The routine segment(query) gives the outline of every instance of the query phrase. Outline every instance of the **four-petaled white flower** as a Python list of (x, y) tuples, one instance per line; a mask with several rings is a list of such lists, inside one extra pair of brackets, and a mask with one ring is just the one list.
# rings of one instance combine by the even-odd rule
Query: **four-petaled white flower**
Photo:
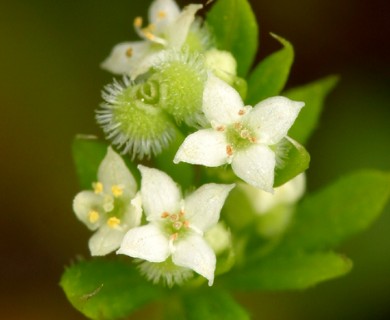
[(186, 39), (192, 23), (194, 22), (196, 12), (203, 7), (199, 4), (190, 4), (181, 11), (174, 0), (155, 0), (151, 5), (149, 9), (149, 18), (150, 24), (143, 28), (143, 22), (141, 17), (137, 17), (134, 21), (134, 27), (140, 37), (144, 39), (140, 41), (118, 43), (112, 50), (110, 55), (101, 65), (101, 67), (115, 74), (128, 74), (133, 80), (139, 75), (148, 71), (151, 66), (157, 61), (161, 50), (169, 48), (180, 49), (184, 43)]
[(180, 147), (174, 159), (174, 163), (184, 162), (212, 167), (220, 166), (230, 162), (236, 175), (249, 184), (269, 192), (273, 192), (274, 172), (276, 161), (276, 156), (274, 150), (279, 142), (286, 137), (288, 131), (294, 122), (304, 104), (303, 102), (296, 102), (280, 96), (269, 98), (259, 103), (253, 107), (245, 106), (237, 91), (221, 80), (210, 74), (203, 95), (203, 112), (213, 128), (202, 129), (188, 136)]
[(170, 258), (175, 265), (193, 270), (207, 279), (210, 286), (213, 282), (216, 263), (216, 257), (214, 252), (203, 237), (204, 232), (213, 226), (218, 222), (221, 209), (228, 194), (235, 185), (207, 184), (202, 186), (183, 200), (179, 189), (175, 183), (168, 175), (161, 171), (140, 165), (139, 168), (142, 174), (141, 193), (143, 206), (148, 224), (128, 231), (124, 238), (121, 246), (117, 253), (157, 263), (162, 262)]
[(73, 208), (76, 215), (90, 230), (97, 230), (89, 241), (89, 248), (93, 256), (98, 256), (105, 255), (119, 248), (125, 234), (130, 228), (134, 228), (140, 224), (142, 212), (140, 200), (140, 195), (136, 195), (137, 187), (136, 182), (120, 156), (109, 147), (106, 155), (99, 167), (97, 176), (99, 181), (92, 184), (94, 191), (82, 191), (76, 195), (73, 204)]

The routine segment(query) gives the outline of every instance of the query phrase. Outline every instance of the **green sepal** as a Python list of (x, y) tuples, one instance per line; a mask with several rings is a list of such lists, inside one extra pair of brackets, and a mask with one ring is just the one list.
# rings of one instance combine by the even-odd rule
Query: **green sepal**
[[(74, 140), (72, 146), (72, 153), (81, 189), (91, 189), (92, 183), (97, 181), (97, 174), (99, 166), (107, 152), (108, 144), (99, 140), (95, 136), (89, 135), (77, 135)], [(138, 182), (140, 179), (140, 175), (134, 164), (126, 157), (123, 159), (127, 166)]]
[(339, 78), (333, 75), (302, 86), (290, 89), (283, 93), (283, 95), (293, 100), (305, 102), (305, 105), (300, 112), (293, 126), (289, 131), (289, 136), (301, 143), (305, 144), (318, 124), (325, 98), (338, 82)]
[(218, 320), (222, 319), (227, 320), (249, 320), (250, 318), (247, 312), (226, 292), (213, 288), (207, 288), (207, 290), (188, 293), (183, 295), (182, 301), (183, 301), (185, 316), (182, 318), (189, 320)]
[(223, 50), (230, 51), (238, 62), (238, 68), (237, 72), (239, 77), (245, 77), (252, 64), (257, 51), (258, 43), (258, 27), (254, 13), (248, 1), (246, 0), (218, 0), (213, 6), (206, 16), (206, 22), (215, 37), (218, 50)]
[(301, 252), (300, 253), (288, 254), (283, 255), (273, 254), (269, 255), (250, 264), (244, 268), (236, 270), (236, 272), (221, 280), (226, 282), (225, 284), (230, 288), (241, 290), (284, 290), (305, 289), (321, 282), (344, 275), (350, 271), (352, 267), (352, 261), (341, 255), (331, 252), (320, 252), (309, 254)]
[(115, 261), (97, 259), (89, 261), (82, 261), (67, 268), (63, 274), (60, 283), (68, 299), (74, 307), (90, 319), (106, 320), (115, 319), (122, 319), (144, 305), (154, 300), (161, 298), (163, 291), (157, 286), (151, 284), (142, 279), (139, 274), (134, 265), (127, 262), (117, 260)]
[(301, 145), (294, 140), (284, 138), (281, 143), (282, 145), (282, 160), (281, 158), (282, 164), (275, 168), (275, 173), (274, 188), (282, 185), (304, 171), (309, 167), (310, 160), (310, 156), (306, 149)]
[(314, 194), (307, 196), (297, 207), (293, 221), (284, 238), (278, 250), (282, 250), (288, 252), (295, 249), (312, 251), (332, 248), (351, 236), (360, 232), (368, 228), (371, 224), (380, 214), (389, 199), (390, 193), (390, 174), (378, 171), (370, 170), (352, 173), (344, 177)]
[(267, 57), (259, 63), (250, 75), (248, 81), (248, 93), (246, 102), (250, 105), (254, 105), (266, 98), (278, 95), (284, 87), (288, 79), (290, 71), (294, 58), (294, 49), (290, 42), (281, 37), (271, 33), (271, 35), (283, 45), (283, 48)]

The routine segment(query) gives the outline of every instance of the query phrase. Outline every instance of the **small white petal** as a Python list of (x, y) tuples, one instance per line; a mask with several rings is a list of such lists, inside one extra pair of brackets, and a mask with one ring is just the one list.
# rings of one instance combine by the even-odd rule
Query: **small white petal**
[(171, 24), (167, 26), (166, 35), (167, 40), (170, 47), (173, 48), (180, 49), (187, 37), (190, 27), (194, 20), (196, 12), (202, 8), (203, 6), (199, 4), (190, 4), (184, 8), (180, 14), (175, 21)]
[(255, 106), (248, 115), (245, 120), (250, 128), (252, 128), (257, 134), (258, 143), (263, 143), (268, 145), (272, 145), (277, 143), (284, 137), (286, 136), (288, 131), (293, 124), (304, 104), (303, 102), (297, 102), (281, 96), (277, 96), (262, 101)]
[(89, 241), (89, 248), (92, 256), (101, 256), (106, 255), (114, 251), (119, 248), (125, 234), (125, 231), (121, 230), (122, 229), (111, 228), (107, 225), (103, 225), (98, 231), (93, 234)]
[(233, 155), (232, 168), (236, 175), (252, 186), (259, 188), (268, 192), (273, 192), (272, 188), (274, 181), (275, 155), (273, 151), (266, 146), (262, 145), (252, 145), (246, 149), (238, 151)]
[(174, 0), (156, 0), (150, 5), (148, 15), (149, 13), (149, 22), (155, 25), (157, 32), (164, 28), (171, 23), (178, 17), (180, 13), (180, 9)]
[(175, 251), (172, 255), (172, 260), (176, 265), (192, 269), (193, 270), (204, 277), (209, 280), (208, 284), (211, 286), (214, 280), (214, 273), (216, 265), (216, 257), (214, 252), (203, 238), (196, 234), (194, 234), (187, 237), (181, 241), (178, 240), (175, 244)]
[(185, 218), (189, 220), (190, 225), (201, 231), (205, 231), (216, 224), (218, 221), (220, 216), (220, 212), (228, 194), (235, 185), (233, 184), (227, 185), (210, 183), (202, 186), (185, 198), (184, 204)]
[[(101, 208), (103, 201), (102, 197), (98, 195), (91, 191), (83, 191), (78, 193), (74, 199), (73, 204), (73, 209), (78, 219), (84, 223), (90, 230), (95, 230), (101, 225), (102, 221), (101, 216), (95, 223), (91, 223), (90, 218), (90, 211), (98, 211), (98, 208)], [(98, 212), (99, 215), (102, 212)]]
[(128, 228), (133, 228), (139, 226), (141, 222), (142, 214), (142, 209), (141, 196), (140, 192), (138, 192), (135, 198), (132, 199), (130, 204), (126, 207), (126, 210), (122, 219), (122, 224), (126, 226)]
[(239, 121), (242, 117), (239, 113), (244, 106), (243, 102), (238, 92), (216, 76), (209, 74), (205, 87), (203, 95), (203, 111), (210, 123), (215, 123), (219, 125), (228, 125)]
[(123, 193), (128, 196), (134, 197), (137, 189), (137, 185), (135, 180), (133, 176), (129, 170), (121, 157), (109, 146), (107, 153), (105, 157), (101, 163), (98, 170), (98, 179), (103, 185), (105, 193), (110, 194), (112, 186), (119, 186), (123, 188)]
[(181, 193), (176, 183), (165, 173), (159, 170), (150, 168), (140, 165), (138, 167), (141, 172), (142, 178), (141, 188), (142, 202), (148, 221), (159, 220), (163, 212), (173, 213), (177, 213), (180, 209)]
[(170, 253), (169, 242), (167, 238), (161, 231), (158, 226), (151, 224), (146, 225), (132, 229), (127, 232), (117, 253), (118, 254), (123, 254), (127, 255), (131, 257), (143, 259), (152, 262), (161, 262), (166, 260)]
[(228, 155), (226, 151), (227, 141), (224, 133), (210, 129), (202, 129), (188, 136), (184, 141), (177, 152), (174, 159), (174, 163), (184, 162), (203, 165), (211, 167), (216, 167), (227, 163), (228, 159)]
[(125, 42), (117, 44), (112, 50), (109, 56), (101, 63), (101, 67), (106, 70), (115, 74), (126, 74), (131, 75), (137, 71), (139, 75), (139, 71), (140, 65), (143, 61), (151, 52), (151, 43), (147, 41), (135, 41), (133, 42)]

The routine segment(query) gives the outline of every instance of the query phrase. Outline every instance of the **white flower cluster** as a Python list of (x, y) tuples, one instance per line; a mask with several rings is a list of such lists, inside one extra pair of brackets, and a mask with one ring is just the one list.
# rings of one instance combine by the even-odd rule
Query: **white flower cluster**
[[(113, 143), (143, 155), (150, 155), (150, 150), (162, 151), (155, 137), (164, 137), (164, 148), (168, 142), (166, 125), (169, 121), (169, 132), (173, 132), (172, 117), (179, 123), (183, 120), (188, 127), (197, 122), (196, 130), (186, 137), (173, 159), (173, 163), (183, 162), (210, 167), (217, 167), (230, 164), (235, 175), (252, 188), (248, 194), (268, 203), (273, 201), (256, 192), (268, 192), (276, 203), (295, 202), (300, 196), (293, 196), (291, 201), (287, 201), (280, 191), (273, 194), (275, 168), (278, 163), (277, 152), (290, 129), (304, 104), (280, 96), (272, 97), (260, 102), (253, 107), (245, 105), (241, 96), (232, 86), (232, 80), (236, 75), (236, 61), (230, 53), (220, 51), (205, 44), (210, 42), (205, 27), (194, 16), (203, 5), (189, 5), (181, 11), (173, 0), (155, 0), (149, 10), (149, 25), (144, 28), (141, 17), (135, 19), (134, 26), (142, 41), (119, 43), (103, 63), (102, 67), (116, 74), (127, 75), (124, 87), (116, 83), (110, 87), (106, 105), (97, 118), (110, 139), (115, 136)], [(114, 251), (140, 260), (140, 270), (150, 280), (156, 282), (163, 280), (167, 285), (180, 284), (191, 276), (193, 271), (203, 276), (212, 286), (216, 265), (216, 255), (230, 246), (230, 233), (222, 224), (218, 224), (221, 209), (234, 184), (206, 183), (184, 198), (175, 182), (166, 174), (159, 170), (138, 165), (142, 178), (139, 192), (134, 178), (119, 155), (110, 148), (100, 166), (92, 191), (81, 191), (74, 200), (74, 210), (78, 218), (92, 230), (97, 230), (88, 243), (92, 255), (104, 255)], [(191, 91), (185, 91), (185, 87), (201, 88), (199, 103), (187, 112), (185, 108), (196, 100), (192, 99)], [(191, 50), (196, 51), (195, 76), (187, 76), (185, 63), (191, 60)], [(204, 65), (205, 80), (199, 70)], [(136, 142), (131, 136), (140, 136)], [(161, 74), (170, 80), (161, 79)], [(180, 54), (186, 57), (176, 59)], [(145, 223), (141, 223), (143, 213)]]

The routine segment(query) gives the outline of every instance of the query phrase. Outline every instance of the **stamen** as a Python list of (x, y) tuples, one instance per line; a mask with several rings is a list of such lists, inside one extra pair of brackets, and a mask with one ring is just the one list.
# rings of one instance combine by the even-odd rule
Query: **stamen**
[(121, 220), (116, 217), (111, 217), (107, 220), (107, 224), (110, 228), (114, 228), (116, 227), (120, 224)]
[(133, 49), (131, 47), (127, 49), (125, 53), (128, 58), (132, 57), (133, 53)]
[(252, 136), (253, 137), (249, 137), (249, 141), (253, 143), (256, 143), (257, 142), (257, 138)]
[(179, 220), (179, 216), (176, 214), (172, 214), (170, 217), (171, 221), (174, 222)]
[(91, 210), (88, 215), (88, 219), (90, 223), (94, 223), (98, 221), (100, 217), (99, 213), (95, 210)]
[(167, 15), (165, 11), (161, 10), (159, 11), (158, 11), (157, 15), (158, 19), (164, 19), (166, 16)]
[(179, 213), (179, 217), (183, 217), (185, 214), (185, 213), (182, 209)]
[(242, 115), (241, 116), (245, 114), (246, 113), (245, 109), (240, 109), (238, 113), (238, 115)]
[(118, 185), (113, 185), (111, 188), (112, 193), (116, 198), (121, 196), (123, 193), (123, 187), (122, 187)]
[(139, 28), (142, 26), (143, 22), (143, 21), (142, 17), (136, 17), (134, 21), (134, 27)]
[(174, 241), (177, 240), (178, 236), (178, 233), (175, 233), (171, 235), (170, 238), (173, 242)]
[(155, 34), (154, 36), (151, 32), (147, 31), (144, 33), (144, 35), (147, 39), (152, 41), (153, 40), (155, 39)]
[(95, 194), (99, 194), (103, 192), (103, 184), (100, 182), (96, 182), (92, 184), (92, 186), (94, 190)]
[(190, 224), (191, 223), (187, 220), (186, 219), (183, 223), (183, 224), (185, 228), (189, 228)]
[(170, 216), (171, 215), (167, 212), (163, 212), (161, 215), (162, 218), (166, 218)]
[(231, 145), (227, 145), (226, 148), (226, 152), (228, 156), (232, 156), (233, 154), (233, 147)]
[(222, 132), (226, 129), (225, 128), (222, 124), (220, 127), (219, 125), (216, 129), (217, 131)]

